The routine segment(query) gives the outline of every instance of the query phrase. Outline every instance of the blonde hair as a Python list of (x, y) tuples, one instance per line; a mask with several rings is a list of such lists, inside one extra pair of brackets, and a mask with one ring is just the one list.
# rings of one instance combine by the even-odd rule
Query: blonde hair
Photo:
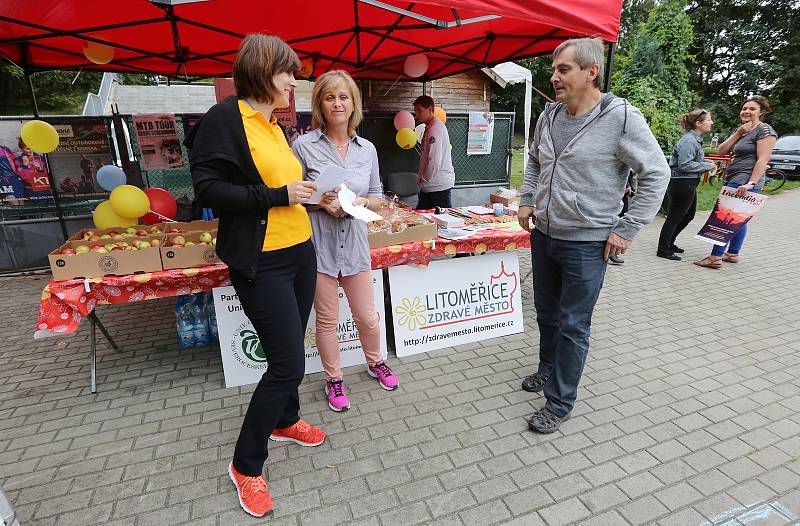
[(326, 127), (326, 122), (322, 108), (322, 104), (324, 96), (334, 91), (342, 82), (350, 93), (353, 104), (353, 111), (348, 122), (348, 136), (352, 137), (363, 118), (361, 94), (354, 80), (346, 71), (340, 70), (332, 70), (323, 74), (316, 79), (312, 92), (312, 129), (320, 128), (324, 131)]
[(697, 108), (689, 112), (680, 116), (681, 124), (683, 128), (687, 131), (693, 130), (697, 127), (698, 123), (702, 121), (707, 116), (711, 114), (707, 109)]

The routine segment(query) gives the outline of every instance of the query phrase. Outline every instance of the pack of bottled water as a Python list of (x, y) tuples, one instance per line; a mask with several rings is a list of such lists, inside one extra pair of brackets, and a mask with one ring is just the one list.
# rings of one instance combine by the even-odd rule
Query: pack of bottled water
[(184, 295), (177, 298), (175, 307), (176, 327), (179, 343), (182, 348), (188, 348), (200, 346), (207, 346), (213, 340), (218, 340), (217, 326), (213, 300), (211, 293), (199, 293), (192, 295)]

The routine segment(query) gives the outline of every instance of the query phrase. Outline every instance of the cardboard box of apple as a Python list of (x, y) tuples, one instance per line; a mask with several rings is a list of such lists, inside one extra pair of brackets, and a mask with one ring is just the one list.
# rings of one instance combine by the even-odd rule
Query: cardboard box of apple
[[(48, 255), (54, 280), (59, 281), (68, 279), (100, 277), (110, 275), (124, 275), (142, 272), (153, 272), (162, 270), (160, 250), (164, 240), (162, 234), (141, 236), (135, 236), (104, 233), (110, 237), (88, 236), (86, 240), (69, 241)], [(114, 238), (118, 235), (122, 237)]]
[(178, 233), (167, 234), (161, 249), (162, 265), (165, 270), (196, 267), (219, 264), (220, 262), (215, 251), (217, 230), (209, 230), (211, 231)]

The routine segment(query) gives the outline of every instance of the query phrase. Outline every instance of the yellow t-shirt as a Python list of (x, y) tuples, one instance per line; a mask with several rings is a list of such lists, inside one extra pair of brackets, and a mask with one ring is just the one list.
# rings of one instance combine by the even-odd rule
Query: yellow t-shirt
[[(255, 164), (264, 183), (269, 187), (278, 188), (286, 185), (291, 182), (302, 180), (302, 166), (293, 154), (274, 116), (268, 122), (263, 113), (254, 110), (246, 102), (239, 100), (239, 106), (250, 151)], [(290, 247), (308, 240), (312, 234), (311, 225), (305, 207), (298, 204), (290, 206), (277, 206), (268, 210), (267, 229), (263, 244), (263, 252)]]

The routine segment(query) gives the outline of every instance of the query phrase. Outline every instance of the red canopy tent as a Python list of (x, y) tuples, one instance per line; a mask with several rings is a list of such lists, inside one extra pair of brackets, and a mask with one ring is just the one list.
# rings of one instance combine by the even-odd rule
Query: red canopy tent
[[(122, 0), (112, 3), (107, 0), (0, 0), (0, 54), (28, 72), (47, 70), (94, 70), (196, 77), (229, 76), (238, 42), (247, 33), (264, 32), (278, 35), (290, 43), (302, 58), (311, 57), (314, 77), (331, 68), (347, 69), (356, 77), (367, 79), (396, 79), (402, 75), (405, 57), (424, 52), (430, 61), (426, 74), (416, 80), (430, 80), (501, 62), (546, 54), (563, 40), (578, 36), (596, 36), (608, 42), (617, 41), (622, 0), (427, 0), (404, 2), (397, 0), (302, 0), (288, 3), (253, 0)], [(88, 61), (81, 50), (89, 41), (114, 47), (112, 62), (100, 65)]]

